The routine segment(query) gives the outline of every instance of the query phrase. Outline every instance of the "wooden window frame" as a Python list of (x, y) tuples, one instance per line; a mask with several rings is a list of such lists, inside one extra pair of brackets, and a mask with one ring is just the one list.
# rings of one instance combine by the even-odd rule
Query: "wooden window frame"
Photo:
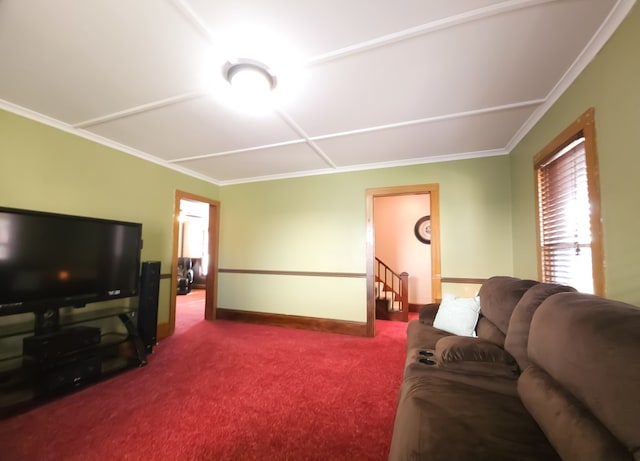
[(592, 260), (592, 271), (594, 295), (605, 296), (603, 236), (602, 230), (599, 173), (596, 144), (595, 117), (595, 110), (592, 106), (586, 111), (536, 155), (533, 160), (534, 166), (534, 176), (537, 244), (538, 276), (542, 281), (542, 253), (539, 210), (540, 208), (537, 177), (539, 167), (573, 140), (580, 134), (586, 139), (584, 145), (587, 170), (587, 184), (590, 207), (590, 223), (592, 240), (591, 244)]

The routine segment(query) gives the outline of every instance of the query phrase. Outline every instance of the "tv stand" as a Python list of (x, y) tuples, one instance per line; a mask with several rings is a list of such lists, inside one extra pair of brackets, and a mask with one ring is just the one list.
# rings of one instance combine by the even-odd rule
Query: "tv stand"
[(134, 324), (131, 317), (125, 313), (121, 313), (117, 315), (126, 328), (129, 335), (129, 339), (132, 343), (135, 349), (135, 356), (137, 360), (137, 366), (143, 366), (147, 364), (146, 350), (144, 345), (140, 337), (138, 330)]
[(0, 326), (0, 417), (5, 417), (40, 402), (90, 384), (130, 368), (147, 365), (147, 353), (137, 327), (137, 308), (125, 306), (117, 307), (89, 306), (81, 309), (65, 308), (43, 310), (36, 313), (2, 317), (3, 322)]
[(40, 335), (56, 331), (60, 328), (59, 321), (59, 308), (51, 308), (49, 309), (41, 310), (34, 313), (34, 335)]

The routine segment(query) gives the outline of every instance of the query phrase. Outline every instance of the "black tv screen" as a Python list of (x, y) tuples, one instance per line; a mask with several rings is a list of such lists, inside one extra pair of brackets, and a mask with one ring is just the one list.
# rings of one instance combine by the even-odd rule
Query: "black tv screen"
[(142, 224), (135, 223), (14, 209), (0, 207), (0, 315), (28, 312), (67, 306), (82, 307), (88, 303), (137, 295), (139, 284), (140, 254), (142, 245)]

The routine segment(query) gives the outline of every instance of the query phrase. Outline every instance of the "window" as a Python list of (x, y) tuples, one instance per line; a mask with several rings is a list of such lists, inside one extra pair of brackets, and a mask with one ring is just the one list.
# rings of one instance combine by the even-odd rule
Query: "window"
[(604, 295), (603, 259), (598, 176), (595, 143), (594, 110), (590, 109), (577, 120), (534, 158), (536, 181), (539, 274), (542, 281), (570, 285), (582, 292)]

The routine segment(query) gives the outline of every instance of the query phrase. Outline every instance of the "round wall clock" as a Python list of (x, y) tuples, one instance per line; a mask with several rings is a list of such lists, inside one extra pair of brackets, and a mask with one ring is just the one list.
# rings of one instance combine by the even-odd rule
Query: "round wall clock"
[(431, 244), (431, 228), (430, 215), (419, 218), (414, 227), (414, 232), (417, 239), (421, 242), (427, 244)]

